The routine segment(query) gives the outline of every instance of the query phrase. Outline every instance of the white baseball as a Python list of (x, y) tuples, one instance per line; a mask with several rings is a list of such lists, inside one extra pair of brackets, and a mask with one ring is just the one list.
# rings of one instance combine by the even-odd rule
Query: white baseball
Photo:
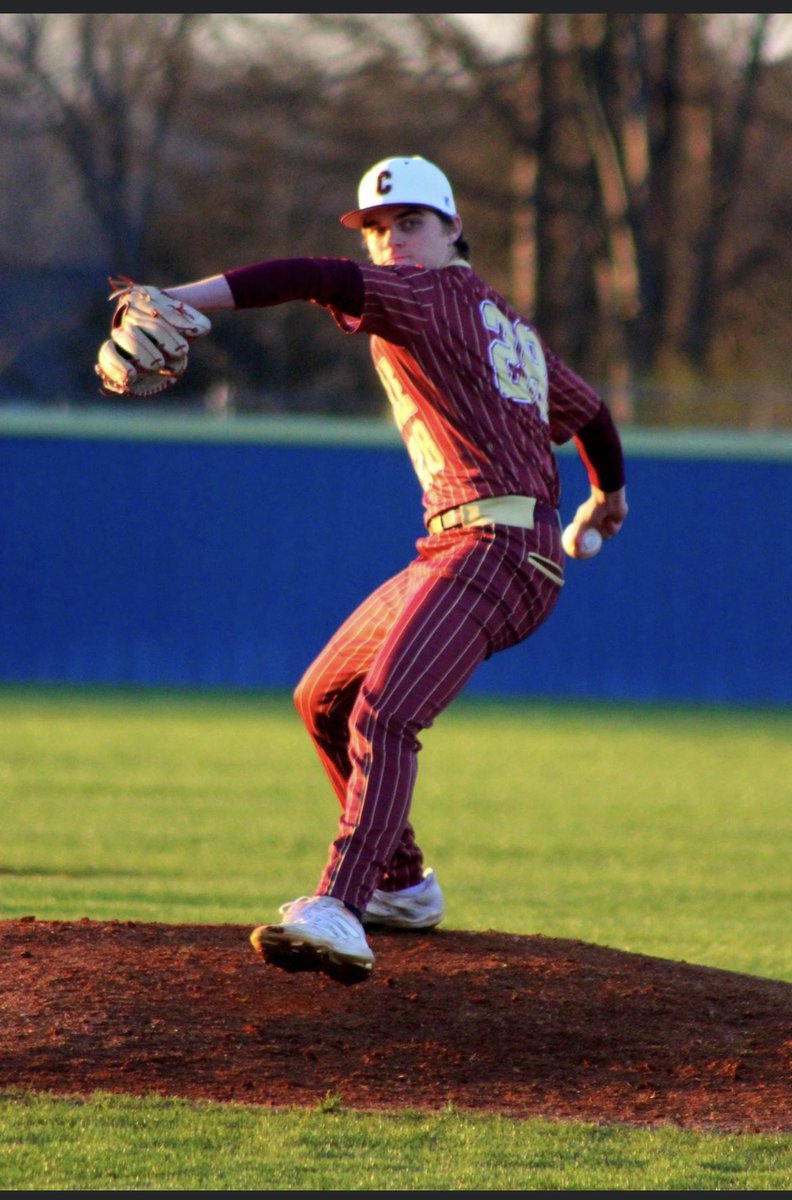
[(602, 545), (602, 538), (598, 530), (592, 527), (588, 528), (578, 537), (575, 525), (569, 525), (564, 530), (562, 536), (562, 544), (565, 551), (570, 557), (585, 558), (590, 558), (598, 553)]

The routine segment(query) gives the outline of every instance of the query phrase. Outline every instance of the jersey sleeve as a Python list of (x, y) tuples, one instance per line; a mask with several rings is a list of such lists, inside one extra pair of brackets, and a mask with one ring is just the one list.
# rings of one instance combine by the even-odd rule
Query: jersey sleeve
[(333, 312), (336, 321), (345, 332), (366, 334), (382, 338), (397, 346), (405, 346), (421, 337), (432, 324), (431, 309), (436, 297), (434, 281), (438, 273), (419, 266), (384, 266), (362, 265), (360, 269), (364, 298), (360, 313), (352, 314), (348, 308)]
[(625, 485), (625, 472), (623, 451), (619, 435), (611, 414), (603, 401), (596, 415), (574, 435), (574, 442), (588, 475), (591, 484), (605, 492), (616, 492)]
[(268, 307), (296, 300), (304, 300), (358, 318), (363, 311), (364, 285), (360, 266), (350, 260), (342, 259), (304, 257), (268, 260), (235, 268), (224, 273), (232, 294), (236, 308)]
[(602, 401), (598, 393), (560, 358), (543, 343), (543, 347), (548, 373), (548, 400), (551, 438), (556, 445), (562, 445), (568, 441), (599, 412)]

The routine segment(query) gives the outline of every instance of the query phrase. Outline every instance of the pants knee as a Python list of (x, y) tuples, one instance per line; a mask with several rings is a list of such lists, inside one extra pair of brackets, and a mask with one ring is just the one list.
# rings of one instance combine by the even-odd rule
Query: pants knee
[(294, 690), (292, 699), (294, 706), (304, 725), (310, 730), (314, 728), (316, 723), (316, 710), (311, 699), (311, 690), (308, 685), (307, 677), (303, 676)]
[(346, 737), (349, 717), (358, 692), (359, 680), (353, 679), (341, 685), (323, 683), (321, 677), (312, 671), (307, 671), (293, 692), (293, 703), (304, 725), (312, 737)]
[(375, 740), (378, 735), (388, 740), (393, 739), (420, 749), (418, 735), (423, 727), (412, 712), (403, 712), (398, 705), (384, 704), (379, 697), (370, 694), (364, 687), (359, 695), (351, 712), (350, 727), (353, 736), (368, 742)]

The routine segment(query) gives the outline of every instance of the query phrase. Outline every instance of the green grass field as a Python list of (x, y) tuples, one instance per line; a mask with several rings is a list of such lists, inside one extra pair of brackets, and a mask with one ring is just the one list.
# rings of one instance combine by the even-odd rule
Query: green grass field
[[(566, 938), (792, 982), (789, 922), (792, 749), (790, 712), (460, 701), (425, 733), (413, 817), (429, 864), (435, 867), (447, 897), (447, 927), (514, 932)], [(10, 688), (0, 691), (0, 791), (3, 797), (0, 917), (252, 924), (272, 918), (280, 902), (314, 887), (334, 825), (335, 805), (287, 695), (243, 696)], [(675, 1130), (627, 1130), (445, 1114), (374, 1116), (341, 1110), (320, 1096), (315, 1110), (284, 1112), (95, 1095), (82, 1102), (11, 1094), (1, 1097), (0, 1186), (7, 1190), (787, 1190), (792, 1186), (792, 1137), (698, 1135)]]

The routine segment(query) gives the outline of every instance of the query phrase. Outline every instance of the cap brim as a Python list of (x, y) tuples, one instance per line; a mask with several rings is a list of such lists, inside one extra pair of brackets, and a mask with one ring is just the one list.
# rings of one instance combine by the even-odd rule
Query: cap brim
[(363, 217), (367, 209), (352, 210), (341, 215), (339, 219), (341, 224), (350, 229), (361, 229)]
[(362, 209), (352, 210), (341, 215), (339, 219), (340, 223), (350, 229), (362, 229), (364, 217), (368, 214), (384, 207), (419, 208), (435, 212), (441, 217), (447, 220), (453, 220), (457, 214), (451, 215), (438, 208), (422, 202), (402, 201), (393, 201), (371, 206)]

